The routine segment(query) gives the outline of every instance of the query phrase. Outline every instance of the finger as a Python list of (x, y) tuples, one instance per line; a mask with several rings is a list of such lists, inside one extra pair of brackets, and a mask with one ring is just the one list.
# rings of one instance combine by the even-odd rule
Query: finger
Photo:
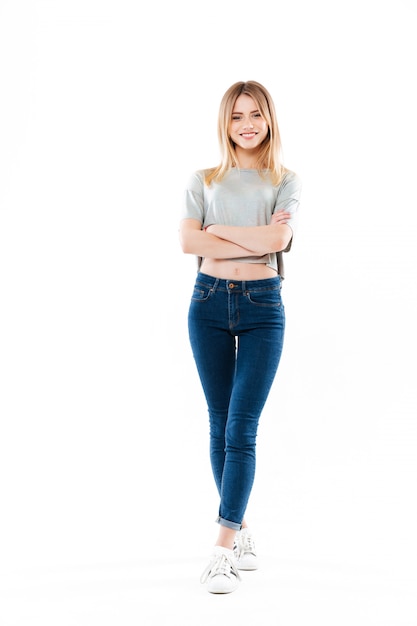
[(271, 219), (271, 223), (276, 223), (284, 221), (286, 221), (290, 218), (290, 214), (288, 213), (284, 213), (279, 215), (278, 214), (274, 214)]

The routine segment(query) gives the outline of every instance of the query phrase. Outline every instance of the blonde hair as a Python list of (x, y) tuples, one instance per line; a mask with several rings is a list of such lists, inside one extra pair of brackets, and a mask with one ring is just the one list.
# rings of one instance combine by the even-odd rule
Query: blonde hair
[(238, 162), (234, 143), (230, 137), (229, 130), (236, 99), (243, 94), (250, 96), (255, 102), (261, 114), (268, 126), (268, 135), (260, 146), (256, 165), (260, 175), (263, 175), (263, 170), (267, 169), (273, 185), (277, 185), (281, 180), (285, 169), (281, 162), (281, 152), (282, 148), (274, 103), (269, 93), (265, 87), (256, 81), (250, 81), (244, 82), (240, 81), (233, 84), (225, 93), (221, 101), (218, 116), (218, 138), (220, 146), (221, 160), (219, 165), (206, 171), (205, 181), (208, 186), (212, 181), (219, 182), (231, 168), (237, 166)]

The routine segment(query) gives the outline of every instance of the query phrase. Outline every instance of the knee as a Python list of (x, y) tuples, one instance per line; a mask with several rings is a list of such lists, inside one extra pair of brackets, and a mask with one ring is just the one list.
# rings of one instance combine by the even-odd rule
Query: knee
[(256, 447), (257, 427), (257, 421), (250, 419), (233, 419), (228, 421), (226, 429), (226, 449), (248, 450), (252, 450)]

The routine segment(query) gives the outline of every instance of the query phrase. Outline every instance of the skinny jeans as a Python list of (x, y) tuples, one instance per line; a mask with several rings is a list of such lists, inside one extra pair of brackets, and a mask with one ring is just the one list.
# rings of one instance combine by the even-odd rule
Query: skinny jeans
[(256, 441), (259, 419), (274, 380), (282, 353), (285, 325), (285, 314), (281, 296), (281, 277), (247, 281), (240, 281), (220, 279), (198, 272), (188, 312), (188, 326), (190, 343), (208, 408), (210, 432), (210, 460), (215, 482), (220, 496), (219, 514), (216, 521), (222, 525), (236, 530), (240, 530), (254, 481), (256, 460)]

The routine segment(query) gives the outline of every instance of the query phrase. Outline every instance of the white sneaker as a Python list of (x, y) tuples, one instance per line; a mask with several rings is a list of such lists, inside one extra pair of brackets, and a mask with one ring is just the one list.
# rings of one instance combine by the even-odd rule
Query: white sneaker
[(229, 593), (234, 591), (238, 586), (241, 579), (237, 568), (232, 550), (219, 546), (215, 546), (212, 558), (209, 564), (203, 573), (200, 579), (201, 583), (207, 583), (207, 590), (211, 593)]
[(248, 529), (245, 528), (236, 533), (234, 549), (234, 553), (238, 569), (243, 570), (256, 570), (258, 567), (258, 561), (256, 553), (254, 540)]

